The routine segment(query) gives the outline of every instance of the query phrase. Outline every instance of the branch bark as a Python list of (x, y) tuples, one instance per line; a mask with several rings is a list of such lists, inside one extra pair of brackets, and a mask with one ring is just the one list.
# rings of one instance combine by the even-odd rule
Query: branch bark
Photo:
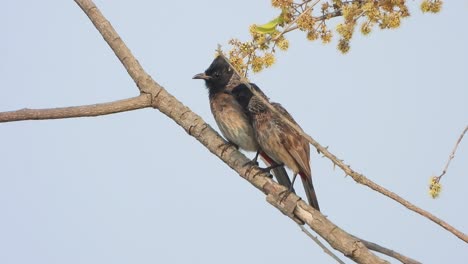
[(144, 108), (151, 107), (151, 97), (147, 94), (143, 94), (139, 96), (127, 99), (107, 103), (79, 106), (45, 109), (30, 109), (26, 108), (15, 111), (5, 112), (0, 112), (0, 122), (7, 122), (27, 120), (35, 120), (58, 119), (82, 117), (89, 117), (112, 114), (115, 113), (140, 109)]

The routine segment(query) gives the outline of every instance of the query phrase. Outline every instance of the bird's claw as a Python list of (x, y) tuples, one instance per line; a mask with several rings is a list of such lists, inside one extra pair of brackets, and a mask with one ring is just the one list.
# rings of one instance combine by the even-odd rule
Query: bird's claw
[(286, 201), (287, 197), (293, 192), (289, 189), (282, 191), (279, 193), (280, 199), (280, 203), (282, 203), (285, 199)]
[(267, 173), (267, 177), (271, 179), (274, 177), (270, 174), (270, 170), (267, 168), (257, 168), (260, 170), (252, 177), (254, 178), (259, 175), (265, 173)]
[(255, 160), (251, 160), (245, 163), (244, 164), (243, 166), (257, 166), (260, 164)]

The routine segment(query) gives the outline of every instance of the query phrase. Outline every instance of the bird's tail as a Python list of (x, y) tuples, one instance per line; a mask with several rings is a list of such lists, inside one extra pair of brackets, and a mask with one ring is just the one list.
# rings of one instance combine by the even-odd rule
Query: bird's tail
[[(272, 169), (273, 174), (277, 180), (278, 183), (286, 187), (293, 192), (295, 192), (291, 185), (291, 181), (284, 167), (285, 166), (283, 166)], [(262, 158), (265, 162), (269, 166), (276, 164), (272, 159), (263, 152), (260, 153), (260, 154)]]
[(320, 211), (320, 209), (317, 198), (312, 181), (312, 178), (302, 173), (300, 173), (301, 178), (305, 191), (309, 204), (314, 208), (319, 211)]

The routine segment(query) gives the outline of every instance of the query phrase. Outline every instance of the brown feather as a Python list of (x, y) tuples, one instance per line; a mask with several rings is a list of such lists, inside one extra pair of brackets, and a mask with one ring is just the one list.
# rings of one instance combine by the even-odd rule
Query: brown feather
[[(308, 141), (282, 119), (280, 115), (271, 111), (258, 97), (252, 96), (247, 106), (254, 130), (256, 138), (261, 149), (277, 163), (283, 164), (292, 170), (295, 175), (300, 174), (307, 197), (309, 202), (315, 209), (320, 210), (314, 188), (312, 183), (310, 163), (310, 147)], [(279, 103), (272, 103), (276, 110), (287, 118), (291, 123), (297, 124), (291, 115)]]

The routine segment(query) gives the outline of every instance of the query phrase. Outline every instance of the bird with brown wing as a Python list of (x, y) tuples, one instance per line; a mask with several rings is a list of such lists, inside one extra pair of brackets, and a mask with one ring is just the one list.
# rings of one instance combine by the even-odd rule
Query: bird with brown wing
[[(261, 149), (278, 164), (283, 164), (293, 171), (294, 175), (291, 186), (293, 186), (298, 173), (301, 178), (309, 204), (320, 212), (320, 209), (312, 181), (312, 177), (310, 165), (310, 147), (308, 141), (304, 137), (291, 127), (276, 113), (272, 111), (256, 96), (252, 92), (246, 85), (240, 85), (231, 90), (233, 95), (242, 107), (249, 117), (254, 129), (255, 137)], [(274, 108), (291, 122), (297, 124), (290, 114), (278, 103), (270, 103)], [(250, 84), (251, 88), (258, 91), (260, 89), (254, 84)]]

